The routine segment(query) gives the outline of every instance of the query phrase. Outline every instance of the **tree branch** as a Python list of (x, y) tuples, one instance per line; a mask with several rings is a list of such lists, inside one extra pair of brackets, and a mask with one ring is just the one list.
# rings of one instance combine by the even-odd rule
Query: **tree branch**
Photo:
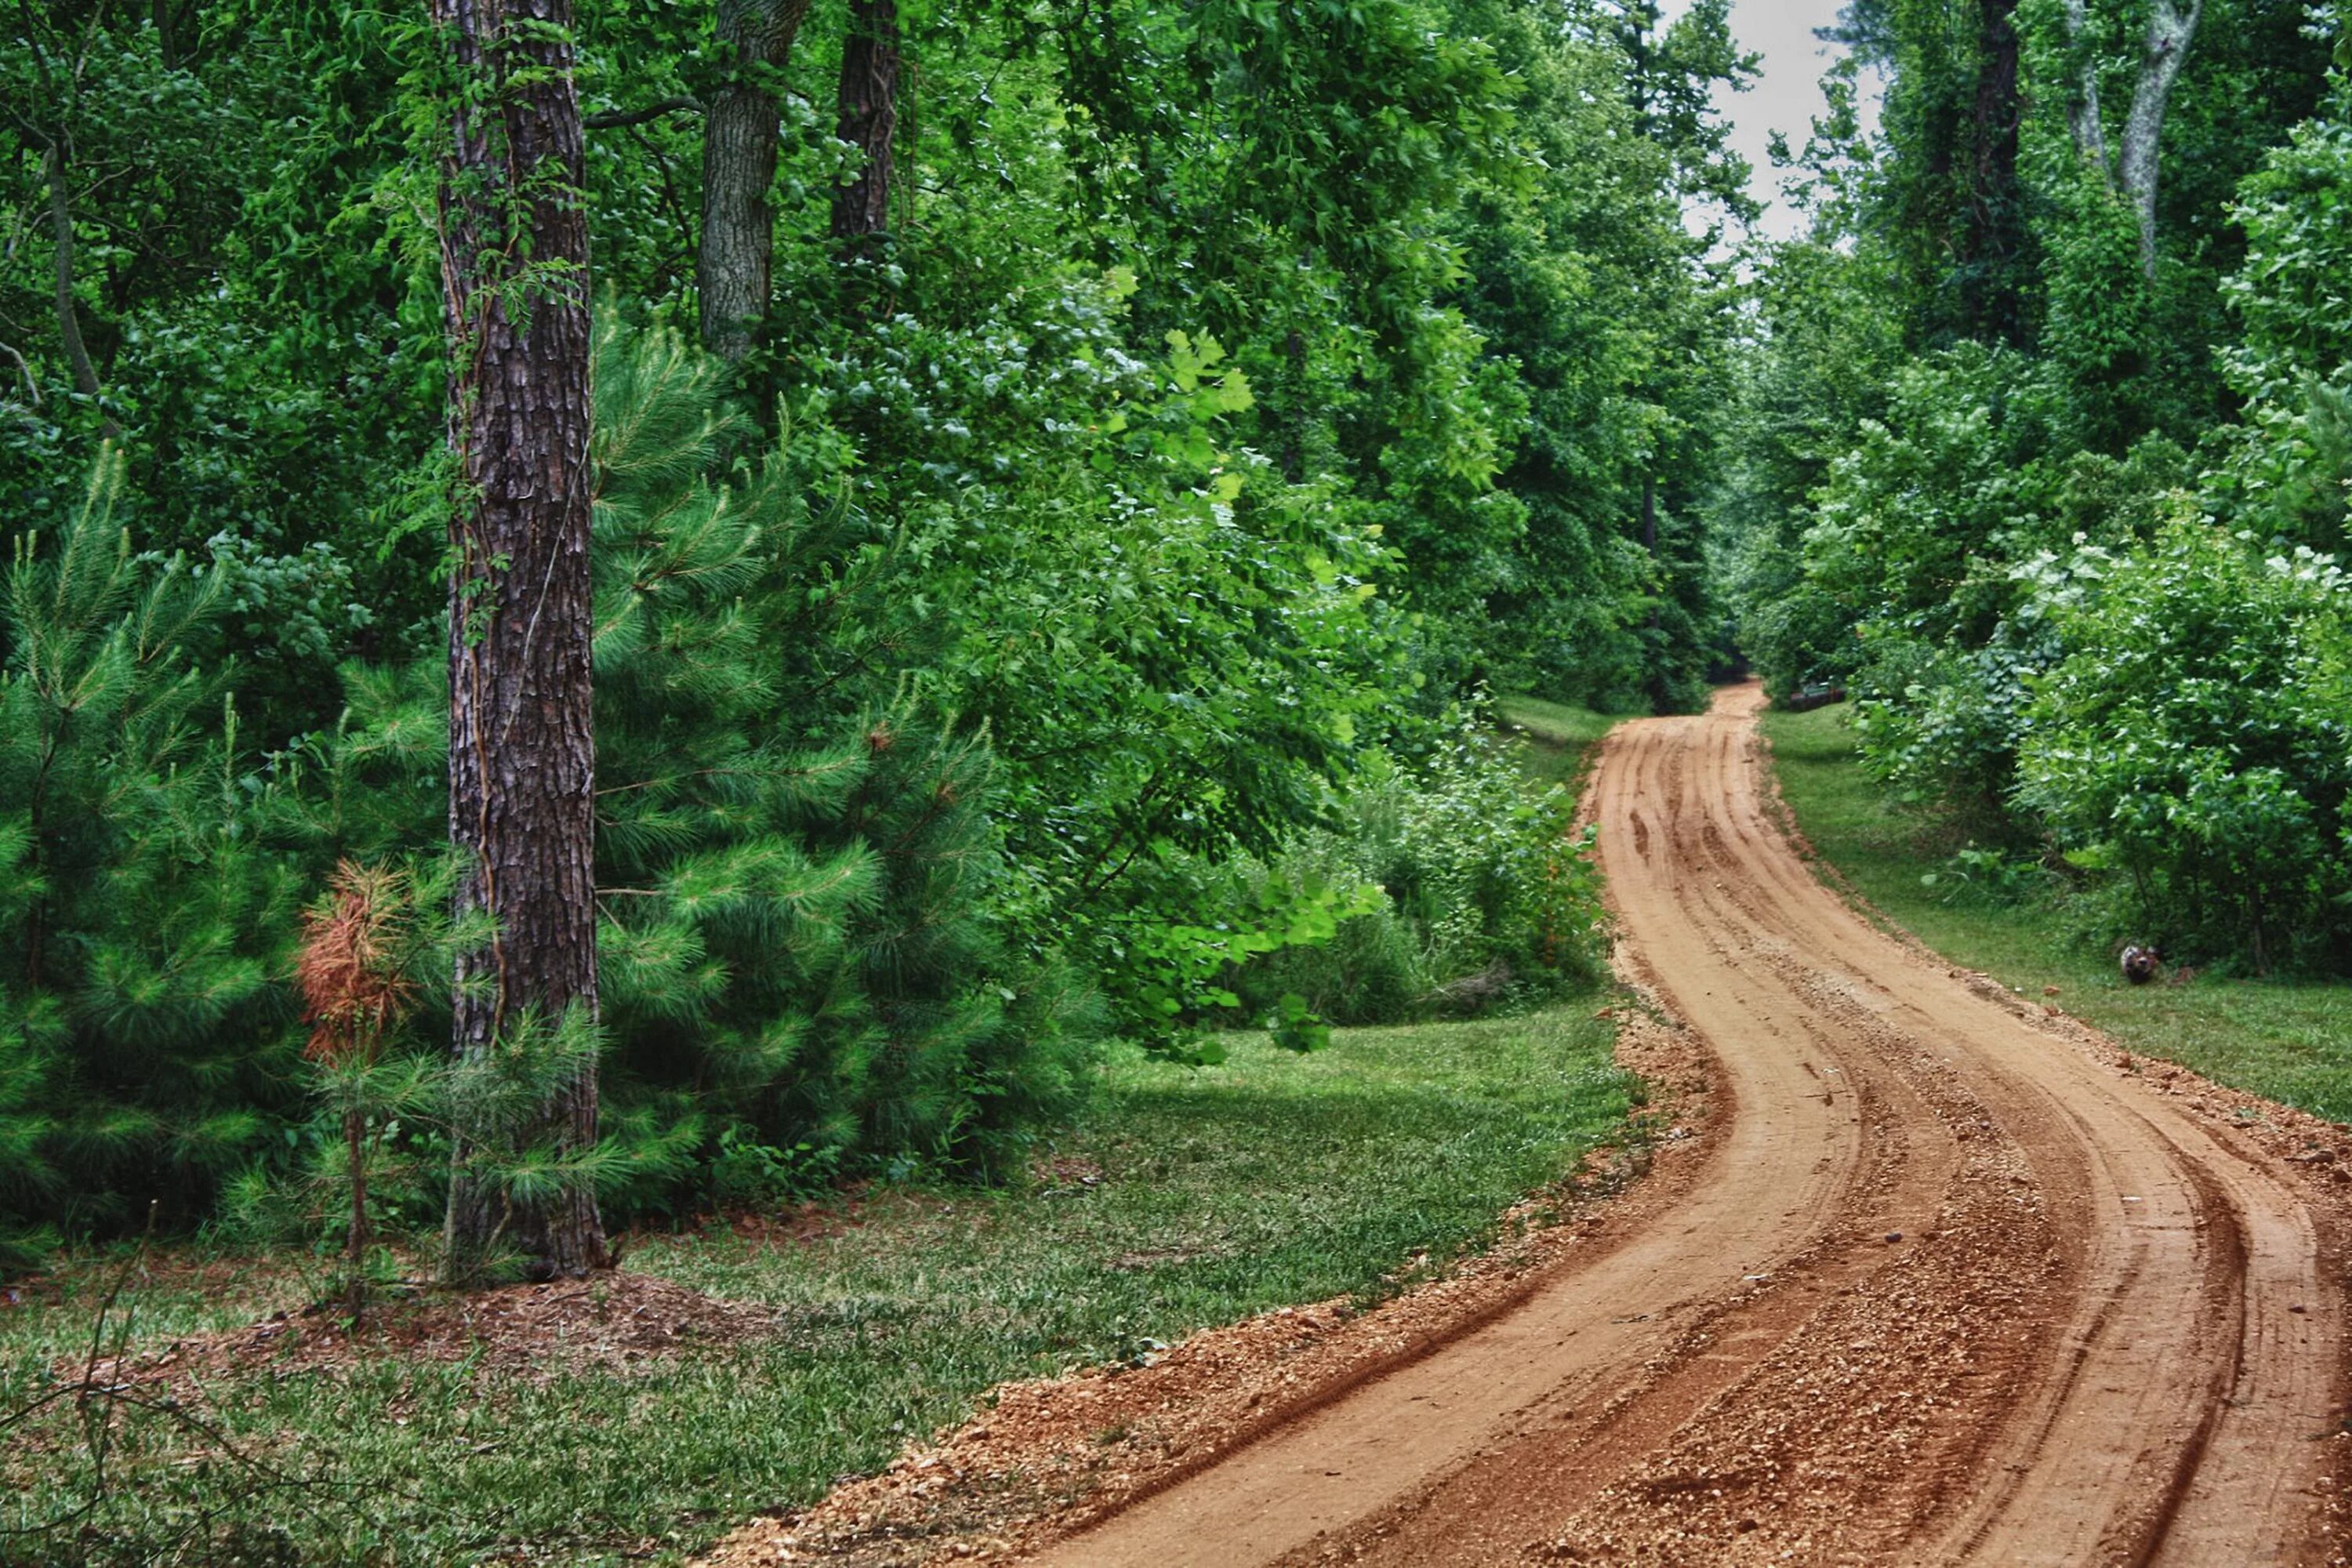
[(675, 112), (703, 113), (703, 106), (698, 100), (688, 96), (673, 96), (659, 100), (640, 110), (603, 111), (585, 115), (582, 122), (586, 128), (595, 130), (625, 128), (643, 124)]
[(2113, 189), (2114, 174), (2109, 163), (2098, 93), (2096, 54), (2084, 37), (2087, 22), (2087, 0), (2066, 0), (2063, 13), (2067, 43), (2079, 60), (2079, 74), (2069, 93), (2067, 121), (2080, 158), (2095, 166), (2102, 181)]
[(14, 362), (24, 382), (32, 406), (39, 407), (42, 400), (37, 382), (23, 354), (7, 343), (0, 342), (0, 353), (4, 353)]
[[(66, 186), (66, 165), (63, 142), (52, 142), (45, 160), (48, 177), (54, 255), (55, 303), (60, 339), (78, 394), (94, 400), (100, 395), (100, 384), (81, 333), (75, 300), (72, 220)], [(120, 433), (110, 414), (103, 416), (104, 435), (110, 440)]]

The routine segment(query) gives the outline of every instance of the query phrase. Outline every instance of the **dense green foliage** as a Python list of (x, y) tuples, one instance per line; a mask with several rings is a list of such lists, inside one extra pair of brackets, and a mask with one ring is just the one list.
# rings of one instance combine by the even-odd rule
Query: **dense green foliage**
[(2330, 906), (2352, 882), (2345, 828), (2352, 752), (2347, 746), (2344, 702), (2352, 687), (2352, 585), (2328, 559), (2300, 546), (2294, 556), (2264, 558), (2192, 515), (2118, 559), (2085, 545), (2044, 602), (2062, 658), (2039, 679), (2022, 721), (2016, 795), (2078, 865), (2116, 866), (2129, 875), (2140, 904), (2169, 910), (2171, 930), (2210, 952), (2242, 944), (2258, 968), (2279, 957), (2341, 963), (2342, 920)]
[(1850, 688), (1864, 763), (1906, 803), (1945, 822), (1962, 847), (1952, 882), (2063, 888), (2092, 934), (2158, 942), (2177, 957), (2340, 971), (2352, 958), (2352, 816), (2347, 816), (2346, 599), (2336, 566), (2352, 462), (2346, 415), (2345, 215), (2352, 204), (2351, 68), (2337, 7), (2211, 0), (2187, 44), (2152, 153), (2158, 181), (2135, 185), (2129, 110), (2150, 100), (2149, 5), (2089, 5), (2074, 37), (2063, 7), (1981, 5), (1965, 28), (1956, 8), (1886, 0), (1852, 12), (1853, 41), (1891, 72), (1882, 131), (1869, 138), (1850, 111), (1830, 115), (1805, 151), (1814, 229), (1770, 256), (1718, 504), (1725, 581), (1739, 612), (1743, 646), (1775, 691), (1825, 681)]
[(1389, 764), (1369, 769), (1354, 782), (1341, 822), (1306, 836), (1273, 866), (1269, 879), (1379, 886), (1388, 896), (1379, 907), (1339, 923), (1328, 942), (1288, 946), (1242, 976), (1242, 995), (1271, 1003), (1294, 993), (1318, 1015), (1349, 1023), (1400, 1021), (1431, 1011), (1477, 1012), (1507, 994), (1543, 994), (1593, 983), (1600, 977), (1596, 873), (1583, 853), (1591, 841), (1572, 830), (1575, 797), (1558, 784), (1532, 793), (1507, 764), (1502, 743), (1474, 732), (1450, 742), (1415, 770)]
[(0, 975), (0, 1215), (72, 1227), (138, 1218), (124, 1208), (132, 1196), (172, 1205), (181, 1220), (202, 1180), (250, 1155), (272, 1117), (300, 1108), (284, 1044), (292, 1002), (270, 971), (305, 892), (297, 871), (260, 841), (272, 811), (237, 768), (236, 710), (188, 657), (184, 640), (219, 612), (220, 576), (195, 579), (184, 562), (135, 559), (119, 514), (122, 465), (108, 456), (55, 538), (20, 537), (5, 585), (10, 663), (0, 681), (0, 909), (8, 962)]
[[(1682, 14), (1596, 0), (1377, 0), (1362, 6), (1042, 3), (1023, 8), (906, 5), (886, 226), (847, 235), (832, 197), (864, 161), (824, 113), (844, 60), (845, 5), (816, 5), (782, 63), (739, 58), (714, 5), (577, 7), (599, 349), (595, 535), (601, 1035), (550, 1047), (603, 1053), (607, 1138), (593, 1171), (616, 1215), (667, 1212), (883, 1169), (1001, 1172), (1077, 1091), (1092, 1043), (1115, 1033), (1180, 1059), (1213, 1059), (1215, 1029), (1255, 1023), (1308, 1050), (1339, 1021), (1454, 1014), (1556, 994), (1596, 974), (1599, 902), (1559, 795), (1528, 796), (1509, 752), (1481, 741), (1480, 682), (1617, 710), (1691, 707), (1725, 649), (1702, 531), (1740, 296), (1719, 239), (1750, 210), (1709, 92), (1749, 74), (1718, 0)], [(247, 1200), (339, 1175), (335, 1117), (303, 1058), (294, 945), (340, 860), (395, 868), (416, 901), (405, 1014), (370, 1120), (383, 1211), (430, 1215), (448, 1088), (419, 1076), (449, 1024), (442, 678), (449, 481), (435, 187), (452, 84), (425, 12), (212, 0), (147, 8), (81, 0), (26, 12), (23, 47), (0, 54), (0, 177), (22, 232), (0, 255), (0, 500), (16, 564), (4, 616), (0, 930), (0, 1230), (17, 1237), (203, 1217), (227, 1185)], [(695, 315), (709, 106), (749, 86), (778, 105), (767, 309), (740, 359), (706, 358), (676, 334)]]

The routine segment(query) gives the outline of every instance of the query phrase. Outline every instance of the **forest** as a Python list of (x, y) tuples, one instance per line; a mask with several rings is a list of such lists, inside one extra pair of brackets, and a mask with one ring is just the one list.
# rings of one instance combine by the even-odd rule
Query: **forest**
[(1951, 835), (1954, 885), (2050, 905), (2074, 942), (2143, 939), (2220, 972), (2340, 973), (2352, 959), (2352, 588), (2341, 570), (2352, 459), (2352, 62), (2337, 7), (2284, 0), (1855, 0), (1836, 30), (1828, 114), (1775, 152), (1803, 231), (1769, 240), (1722, 107), (1757, 71), (1718, 0), (1068, 0), (294, 5), (279, 0), (76, 0), (17, 9), (0, 71), (7, 231), (0, 251), (0, 492), (10, 542), (0, 651), (0, 1267), (32, 1268), (61, 1242), (217, 1226), (403, 1268), (370, 1241), (438, 1246), (453, 1278), (592, 1269), (615, 1230), (882, 1177), (985, 1183), (1018, 1170), (1114, 1047), (1213, 1070), (1241, 1027), (1307, 1053), (1339, 1026), (1507, 1012), (1601, 983), (1608, 927), (1569, 788), (1528, 786), (1495, 701), (1519, 693), (1616, 714), (1689, 712), (1746, 667), (1777, 696), (1842, 688), (1875, 779)]
[[(2346, 307), (2347, 48), (2338, 7), (2213, 4), (1913, 5), (1897, 1), (1850, 9), (1843, 91), (1792, 163), (1802, 172), (1813, 230), (1760, 268), (1738, 410), (1723, 427), (1720, 502), (1706, 515), (1742, 649), (1776, 690), (1830, 684), (1851, 691), (1864, 763), (1895, 797), (1948, 826), (1957, 850), (1940, 877), (1956, 896), (2048, 900), (2068, 941), (2140, 942), (2216, 973), (2342, 975), (2352, 958), (2352, 818), (2347, 818), (2347, 586), (2341, 571), (2352, 457)], [(1861, 134), (1851, 84), (1874, 64), (1888, 80), (1879, 133)]]

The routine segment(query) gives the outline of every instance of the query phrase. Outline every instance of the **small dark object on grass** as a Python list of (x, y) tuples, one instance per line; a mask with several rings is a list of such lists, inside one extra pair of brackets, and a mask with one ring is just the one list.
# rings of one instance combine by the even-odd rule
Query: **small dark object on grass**
[(2121, 972), (2126, 981), (2134, 985), (2146, 984), (2162, 973), (2163, 960), (2160, 952), (2156, 947), (2133, 944), (2124, 948), (2120, 956)]
[(1775, 706), (1783, 711), (1797, 713), (1843, 701), (1846, 698), (1846, 689), (1842, 686), (1819, 683), (1805, 684), (1776, 700)]

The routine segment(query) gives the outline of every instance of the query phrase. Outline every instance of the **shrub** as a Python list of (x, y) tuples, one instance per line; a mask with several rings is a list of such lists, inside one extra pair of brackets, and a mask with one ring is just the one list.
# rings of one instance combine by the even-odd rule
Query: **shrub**
[(2245, 954), (2259, 969), (2283, 960), (2342, 959), (2352, 941), (2352, 861), (2346, 837), (2352, 759), (2342, 707), (2352, 635), (2352, 579), (2308, 548), (2263, 557), (2247, 537), (2187, 516), (2166, 526), (2150, 545), (2118, 556), (2087, 546), (2042, 589), (2042, 603), (2072, 652), (2037, 683), (2020, 755), (2019, 800), (2040, 816), (2077, 866), (2116, 868), (2128, 877), (2144, 931), (2170, 947)]
[(2050, 889), (2051, 874), (2039, 861), (2030, 857), (1971, 845), (1954, 852), (1937, 869), (1921, 876), (1922, 885), (1936, 889), (1940, 902), (1955, 905), (2015, 906)]
[(2352, 544), (2347, 523), (2347, 486), (2352, 486), (2352, 310), (2347, 310), (2344, 279), (2352, 274), (2352, 89), (2339, 66), (2326, 111), (2302, 125), (2242, 184), (2234, 216), (2247, 233), (2246, 264), (2222, 288), (2245, 326), (2244, 342), (2224, 357), (2229, 383), (2249, 405), (2245, 425), (2224, 437), (2225, 460), (2214, 477), (2218, 498), (2235, 521), (2326, 550)]
[(167, 1224), (203, 1215), (219, 1177), (255, 1155), (301, 1105), (292, 999), (276, 980), (303, 891), (300, 864), (289, 851), (278, 787), (242, 766), (235, 708), (221, 708), (219, 672), (197, 668), (185, 649), (218, 608), (217, 576), (202, 581), (181, 562), (139, 559), (121, 523), (122, 463), (103, 452), (80, 502), (54, 538), (16, 537), (0, 615), (0, 1266), (18, 1260), (54, 1226), (69, 1231), (139, 1221), (151, 1204)]
[(1881, 624), (1937, 641), (1982, 642), (2009, 598), (2000, 563), (2047, 542), (2061, 481), (2056, 455), (2063, 442), (2063, 399), (2043, 370), (2014, 354), (1966, 344), (1926, 358), (1897, 373), (1884, 421), (1864, 421), (1853, 447), (1832, 462), (1803, 542), (1808, 578), (1838, 603), (1852, 606), (1853, 624)]
[[(781, 443), (722, 485), (706, 479), (749, 433), (719, 406), (716, 368), (665, 331), (625, 335), (608, 321), (599, 341), (595, 531), (601, 1037), (550, 1041), (550, 1050), (603, 1049), (607, 1135), (594, 1158), (603, 1195), (620, 1216), (699, 1203), (710, 1181), (740, 1191), (751, 1150), (784, 1150), (801, 1172), (913, 1162), (982, 1173), (1016, 1159), (1032, 1123), (1070, 1103), (1095, 1026), (1089, 994), (1045, 946), (1013, 949), (1000, 937), (1008, 883), (984, 735), (894, 691), (890, 546), (845, 505), (812, 510)], [(338, 1225), (320, 1198), (353, 1175), (351, 1149), (383, 1164), (375, 1213), (414, 1215), (438, 1195), (430, 1103), (457, 1090), (416, 1075), (447, 1037), (446, 978), (416, 985), (416, 1016), (382, 1067), (398, 1107), (354, 1074), (323, 1102), (306, 1093), (291, 959), (305, 900), (341, 859), (416, 869), (420, 886), (438, 886), (446, 700), (436, 660), (345, 670), (346, 714), (334, 731), (250, 771), (240, 755), (235, 708), (214, 710), (227, 672), (199, 668), (189, 653), (243, 579), (138, 556), (117, 521), (122, 466), (110, 455), (58, 540), (16, 542), (0, 632), (0, 1245), (22, 1261), (52, 1226), (72, 1232), (137, 1220), (152, 1199), (173, 1224), (212, 1213), (221, 1177), (241, 1171), (239, 1203)]]
[(1972, 649), (1906, 638), (1886, 638), (1858, 681), (1853, 720), (1864, 767), (1874, 777), (1891, 785), (1904, 804), (1945, 811), (1963, 833), (2009, 837), (2009, 799), (2029, 696), (2027, 682), (2049, 657), (2042, 639), (2003, 636), (1989, 646)]
[(1972, 347), (1935, 357), (1899, 376), (1885, 426), (1867, 428), (1853, 451), (1835, 465), (1807, 543), (1810, 594), (1869, 608), (1854, 616), (1844, 661), (1865, 765), (1909, 804), (1948, 812), (1962, 834), (2012, 840), (2032, 827), (2010, 818), (2017, 748), (2024, 731), (2030, 680), (2062, 656), (2061, 639), (2032, 597), (2037, 571), (2069, 540), (2120, 546), (2147, 535), (2171, 508), (2187, 474), (2186, 454), (2163, 437), (2144, 438), (2121, 458), (2069, 449), (2068, 420), (2042, 367)]
[(1557, 994), (1595, 983), (1605, 959), (1597, 875), (1586, 855), (1590, 837), (1573, 831), (1574, 798), (1564, 787), (1530, 789), (1510, 747), (1475, 723), (1461, 730), (1416, 767), (1377, 753), (1343, 803), (1341, 826), (1311, 834), (1268, 868), (1269, 879), (1356, 879), (1385, 889), (1385, 906), (1341, 922), (1328, 942), (1273, 954), (1246, 973), (1235, 989), (1260, 1003), (1276, 992), (1296, 992), (1322, 1015), (1345, 1023), (1388, 1022), (1441, 1013), (1475, 1013), (1508, 999)]
[(906, 1156), (957, 1169), (992, 1169), (1013, 1156), (1031, 1121), (1068, 1103), (1090, 1029), (1087, 994), (1048, 953), (1014, 952), (999, 937), (1007, 876), (984, 737), (894, 691), (887, 659), (905, 583), (890, 546), (846, 503), (812, 509), (787, 436), (722, 485), (705, 478), (751, 435), (719, 403), (720, 368), (666, 329), (625, 332), (608, 314), (599, 340), (596, 535), (599, 954), (614, 1136), (634, 1149), (613, 1200), (625, 1209), (689, 1201), (688, 1180), (731, 1129), (735, 1148), (809, 1149), (800, 1167), (856, 1169)]

